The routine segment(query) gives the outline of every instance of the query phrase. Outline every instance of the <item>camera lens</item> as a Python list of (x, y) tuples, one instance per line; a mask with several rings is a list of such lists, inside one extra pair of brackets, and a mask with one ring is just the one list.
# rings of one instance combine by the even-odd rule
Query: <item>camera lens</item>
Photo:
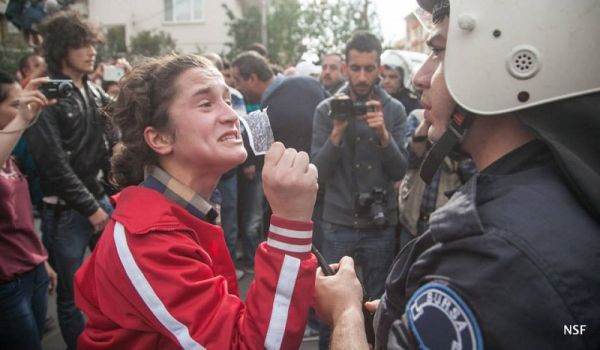
[(73, 87), (71, 83), (69, 82), (61, 82), (58, 87), (58, 92), (59, 96), (64, 97), (66, 97), (70, 96), (73, 92)]
[(367, 107), (365, 102), (355, 102), (353, 106), (353, 109), (354, 115), (358, 116), (365, 115), (367, 112)]

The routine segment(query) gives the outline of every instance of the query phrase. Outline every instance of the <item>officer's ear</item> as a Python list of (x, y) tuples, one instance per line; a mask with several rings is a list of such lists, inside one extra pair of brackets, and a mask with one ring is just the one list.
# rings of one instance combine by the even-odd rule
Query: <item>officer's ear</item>
[(144, 139), (147, 145), (155, 152), (159, 155), (165, 156), (171, 154), (173, 151), (174, 137), (173, 133), (166, 130), (161, 131), (151, 126), (149, 126), (144, 129)]

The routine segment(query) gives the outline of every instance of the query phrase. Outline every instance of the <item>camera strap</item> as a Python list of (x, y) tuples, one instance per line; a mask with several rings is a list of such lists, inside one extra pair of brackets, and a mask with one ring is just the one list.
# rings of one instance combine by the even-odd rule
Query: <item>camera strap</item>
[(350, 166), (351, 166), (350, 173), (351, 171), (351, 193), (353, 210), (357, 212), (356, 202), (354, 199), (357, 194), (359, 193), (357, 177), (356, 171), (357, 167), (356, 158), (356, 138), (357, 134), (356, 125), (356, 118), (351, 118), (348, 122), (347, 130), (349, 137), (347, 138), (348, 144), (350, 150), (351, 158)]

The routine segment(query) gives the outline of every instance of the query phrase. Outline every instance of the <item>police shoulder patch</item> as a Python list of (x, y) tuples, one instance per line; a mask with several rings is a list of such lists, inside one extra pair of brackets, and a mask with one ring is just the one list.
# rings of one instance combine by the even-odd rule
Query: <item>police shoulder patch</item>
[(448, 350), (471, 349), (476, 350), (483, 349), (483, 340), (479, 326), (473, 313), (458, 293), (446, 285), (434, 281), (421, 286), (413, 295), (406, 306), (406, 318), (420, 349), (443, 349)]

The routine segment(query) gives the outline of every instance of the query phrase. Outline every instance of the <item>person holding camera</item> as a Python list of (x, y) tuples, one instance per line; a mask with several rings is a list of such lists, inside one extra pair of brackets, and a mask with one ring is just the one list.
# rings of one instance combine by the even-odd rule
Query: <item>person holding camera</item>
[[(432, 52), (414, 77), (414, 84), (421, 89), (428, 139), (434, 143), (423, 164), (421, 175), (428, 182), (450, 152), (457, 151), (472, 158), (479, 172), (453, 194), (447, 203), (432, 214), (426, 232), (410, 242), (397, 257), (386, 282), (385, 293), (378, 303), (368, 304), (375, 312), (376, 349), (600, 349), (600, 191), (599, 135), (600, 131), (600, 66), (597, 61), (598, 45), (594, 45), (599, 29), (600, 6), (596, 0), (585, 0), (569, 3), (534, 0), (510, 2), (490, 1), (418, 0), (420, 7), (432, 16), (434, 25), (426, 41)], [(340, 280), (339, 276), (327, 277), (317, 276), (317, 310), (334, 323), (332, 349), (368, 349), (360, 313), (360, 288)], [(578, 52), (572, 60), (564, 60), (563, 52)], [(578, 32), (578, 40), (569, 40)]]
[(109, 218), (112, 208), (104, 189), (104, 185), (98, 178), (109, 169), (109, 141), (106, 134), (105, 119), (100, 110), (110, 101), (100, 88), (88, 81), (87, 74), (93, 71), (96, 51), (95, 46), (101, 38), (99, 32), (77, 12), (65, 11), (48, 18), (40, 28), (44, 37), (43, 50), (51, 81), (40, 88), (45, 94), (58, 99), (57, 103), (41, 111), (40, 119), (25, 134), (30, 150), (39, 170), (43, 194), (42, 231), (43, 241), (49, 253), (49, 261), (58, 274), (57, 303), (58, 317), (62, 335), (69, 349), (75, 349), (77, 338), (85, 326), (83, 316), (74, 304), (73, 277), (83, 260), (85, 250), (102, 230)]
[(337, 262), (344, 256), (352, 256), (359, 260), (362, 270), (364, 286), (370, 298), (379, 298), (383, 292), (385, 276), (393, 260), (395, 244), (395, 227), (397, 223), (397, 203), (393, 182), (403, 178), (407, 165), (404, 144), (404, 128), (406, 116), (403, 106), (396, 100), (390, 97), (377, 83), (380, 67), (381, 43), (372, 33), (361, 31), (354, 34), (346, 46), (345, 52), (346, 60), (343, 69), (349, 80), (349, 86), (345, 91), (349, 96), (335, 96), (322, 102), (315, 111), (311, 154), (319, 172), (319, 182), (325, 189), (323, 220), (323, 232), (322, 253), (329, 263)]
[(15, 78), (0, 70), (0, 294), (0, 349), (41, 349), (41, 341), (47, 309), (48, 294), (55, 290), (57, 282), (57, 275), (47, 262), (48, 255), (35, 231), (33, 217), (33, 210), (29, 195), (28, 183), (20, 169), (17, 159), (10, 154), (22, 133), (34, 120), (39, 110), (57, 102), (47, 98), (37, 89), (48, 78), (36, 78), (31, 80), (23, 90)]

